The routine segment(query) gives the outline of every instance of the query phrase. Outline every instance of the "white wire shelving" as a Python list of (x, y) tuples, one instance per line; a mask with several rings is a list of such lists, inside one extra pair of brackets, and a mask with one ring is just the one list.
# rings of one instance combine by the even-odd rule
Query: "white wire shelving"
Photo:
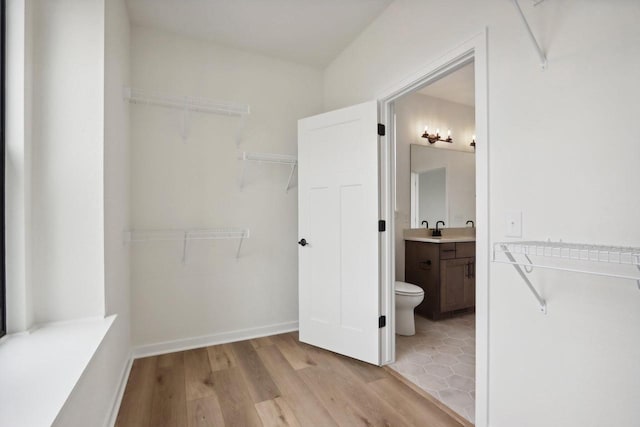
[(248, 162), (269, 163), (286, 165), (290, 167), (290, 171), (285, 189), (285, 193), (290, 189), (291, 181), (297, 167), (297, 157), (293, 155), (288, 155), (271, 153), (245, 152), (240, 153), (239, 160), (243, 161), (239, 183), (241, 190), (244, 186), (244, 179), (247, 161)]
[(250, 230), (243, 228), (216, 228), (212, 229), (162, 230), (133, 230), (125, 232), (124, 237), (125, 243), (149, 242), (168, 241), (181, 241), (183, 245), (182, 262), (185, 264), (188, 245), (188, 241), (199, 240), (239, 239), (239, 241), (236, 253), (236, 258), (239, 258), (244, 239), (250, 238)]
[(512, 264), (536, 298), (542, 312), (546, 314), (546, 302), (540, 295), (527, 276), (535, 267), (626, 279), (635, 280), (640, 290), (640, 248), (615, 246), (596, 245), (543, 241), (522, 241), (518, 242), (500, 242), (494, 243), (493, 252), (493, 262)]
[(124, 90), (124, 98), (131, 103), (135, 104), (150, 105), (179, 110), (183, 112), (181, 123), (181, 135), (185, 141), (188, 136), (189, 118), (189, 112), (205, 113), (239, 117), (240, 121), (239, 127), (236, 133), (236, 144), (239, 145), (241, 140), (243, 130), (246, 125), (246, 119), (250, 112), (250, 106), (245, 104), (240, 104), (221, 102), (203, 98), (186, 96), (172, 96), (157, 94), (134, 88), (126, 87)]

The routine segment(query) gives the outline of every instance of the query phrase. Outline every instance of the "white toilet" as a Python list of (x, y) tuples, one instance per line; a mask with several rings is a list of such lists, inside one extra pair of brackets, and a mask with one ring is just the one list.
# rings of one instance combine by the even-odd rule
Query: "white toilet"
[(423, 289), (416, 285), (400, 281), (395, 281), (395, 303), (396, 311), (395, 315), (396, 325), (396, 333), (400, 335), (410, 336), (415, 334), (415, 326), (414, 309), (424, 300), (424, 293)]

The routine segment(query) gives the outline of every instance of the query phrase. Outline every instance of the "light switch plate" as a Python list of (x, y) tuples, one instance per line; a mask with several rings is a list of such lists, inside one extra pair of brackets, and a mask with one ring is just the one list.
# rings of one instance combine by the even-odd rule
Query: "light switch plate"
[(512, 212), (507, 212), (506, 217), (506, 237), (522, 237), (522, 212), (518, 211), (510, 211)]

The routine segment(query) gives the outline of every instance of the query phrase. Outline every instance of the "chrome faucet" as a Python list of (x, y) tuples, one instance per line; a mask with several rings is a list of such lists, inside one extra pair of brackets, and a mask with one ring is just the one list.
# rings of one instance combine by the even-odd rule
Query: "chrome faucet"
[(473, 228), (474, 226), (475, 228), (475, 224), (473, 220), (468, 220), (466, 223), (467, 226), (470, 222)]
[(421, 226), (422, 224), (426, 224), (425, 228), (427, 228), (428, 230), (429, 226), (428, 221), (425, 220), (421, 222)]
[(441, 224), (444, 226), (446, 225), (444, 221), (437, 221), (435, 230), (433, 231), (432, 236), (435, 237), (440, 237), (442, 236), (441, 231), (439, 228), (439, 224)]

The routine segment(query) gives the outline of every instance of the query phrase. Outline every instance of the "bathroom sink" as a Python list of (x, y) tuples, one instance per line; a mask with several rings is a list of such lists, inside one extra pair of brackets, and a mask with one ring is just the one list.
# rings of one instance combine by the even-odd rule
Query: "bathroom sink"
[(440, 236), (433, 236), (431, 235), (434, 230), (422, 228), (416, 229), (404, 229), (403, 234), (404, 240), (433, 243), (446, 243), (467, 242), (471, 242), (475, 241), (475, 229), (467, 227), (460, 227), (446, 228), (441, 229), (442, 235)]
[(431, 236), (427, 237), (423, 237), (405, 236), (404, 240), (424, 242), (433, 243), (444, 243), (467, 242), (472, 242), (476, 240), (474, 236), (467, 236), (445, 237), (435, 237)]

